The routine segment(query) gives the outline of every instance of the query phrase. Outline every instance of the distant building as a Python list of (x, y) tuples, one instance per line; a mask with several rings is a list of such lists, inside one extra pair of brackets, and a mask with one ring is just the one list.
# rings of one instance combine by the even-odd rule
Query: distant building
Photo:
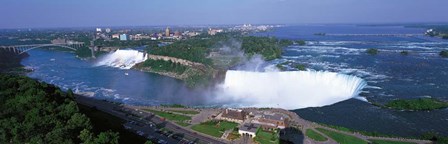
[(121, 42), (122, 41), (126, 41), (128, 39), (126, 34), (121, 34), (120, 37)]
[(66, 39), (62, 39), (59, 38), (51, 40), (51, 43), (54, 44), (65, 44), (66, 43)]
[(221, 119), (233, 122), (242, 123), (245, 119), (246, 115), (247, 115), (245, 111), (237, 109), (226, 109), (222, 112)]
[(133, 36), (133, 40), (141, 40), (144, 36), (141, 34), (137, 34)]
[(102, 29), (100, 28), (96, 28), (96, 32), (102, 32)]
[(168, 37), (170, 36), (170, 30), (168, 26), (165, 31), (165, 36)]
[(106, 33), (110, 33), (111, 31), (111, 29), (110, 28), (106, 28), (105, 31)]
[(221, 29), (213, 29), (209, 28), (208, 33), (210, 35), (217, 35), (215, 34), (219, 33), (224, 31)]
[(249, 137), (253, 138), (255, 137), (257, 132), (260, 127), (260, 125), (259, 124), (249, 123), (245, 123), (241, 125), (238, 130), (238, 133), (243, 136), (251, 136)]
[(187, 36), (193, 37), (199, 35), (201, 33), (195, 32), (189, 32), (185, 35), (189, 35)]
[(181, 36), (181, 33), (178, 31), (177, 30), (174, 34), (175, 37), (177, 37)]
[(119, 39), (120, 37), (120, 35), (118, 34), (113, 34), (112, 37), (113, 40), (114, 38)]

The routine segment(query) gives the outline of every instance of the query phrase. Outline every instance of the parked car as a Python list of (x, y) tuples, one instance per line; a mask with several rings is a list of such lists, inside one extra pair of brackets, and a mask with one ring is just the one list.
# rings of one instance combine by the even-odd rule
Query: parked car
[(159, 140), (158, 143), (161, 144), (166, 144), (168, 143), (164, 140)]
[(143, 134), (145, 133), (141, 131), (137, 131), (137, 134), (141, 136), (145, 135)]
[(149, 134), (146, 138), (150, 140), (151, 140), (156, 137), (153, 137), (155, 136), (150, 135)]
[(126, 129), (131, 129), (131, 127), (124, 124), (123, 123), (123, 127)]
[(163, 132), (159, 129), (154, 132), (161, 134)]

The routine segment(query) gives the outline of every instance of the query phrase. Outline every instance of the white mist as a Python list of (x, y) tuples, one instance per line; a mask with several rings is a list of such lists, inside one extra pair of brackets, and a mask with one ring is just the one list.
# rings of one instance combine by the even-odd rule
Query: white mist
[(307, 71), (268, 72), (259, 72), (235, 71), (229, 70), (226, 75), (225, 81), (223, 85), (221, 85), (222, 95), (218, 96), (215, 100), (220, 101), (225, 101), (234, 105), (246, 107), (278, 107), (288, 109), (297, 109), (309, 107), (319, 107), (332, 104), (352, 98), (356, 97), (366, 85), (366, 83), (363, 79), (353, 76), (329, 72)]

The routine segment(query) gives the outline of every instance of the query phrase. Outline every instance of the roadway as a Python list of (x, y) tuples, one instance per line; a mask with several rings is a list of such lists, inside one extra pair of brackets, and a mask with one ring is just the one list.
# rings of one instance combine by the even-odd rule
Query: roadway
[(198, 142), (203, 143), (223, 144), (224, 144), (228, 143), (224, 140), (219, 139), (217, 138), (213, 138), (209, 136), (201, 134), (177, 125), (167, 121), (162, 120), (161, 118), (153, 115), (148, 112), (141, 112), (146, 115), (143, 116), (149, 116), (151, 121), (157, 124), (162, 124), (166, 128), (174, 131), (174, 132), (183, 134), (187, 137), (195, 138)]
[(130, 123), (124, 124), (129, 127), (136, 132), (140, 131), (144, 133), (143, 136), (148, 137), (148, 136), (153, 137), (164, 140), (169, 143), (181, 143), (183, 142), (176, 139), (164, 136), (159, 133), (157, 133), (157, 129), (152, 125), (154, 124), (159, 125), (176, 133), (183, 134), (184, 138), (192, 140), (196, 143), (204, 143), (223, 144), (228, 143), (227, 141), (218, 139), (213, 137), (201, 134), (169, 122), (163, 120), (158, 117), (146, 112), (137, 111), (132, 109), (123, 108), (118, 104), (102, 100), (99, 100), (83, 96), (76, 96), (76, 101), (79, 103), (87, 106), (94, 107), (98, 110), (105, 112), (120, 118), (127, 121), (134, 121), (134, 124)]

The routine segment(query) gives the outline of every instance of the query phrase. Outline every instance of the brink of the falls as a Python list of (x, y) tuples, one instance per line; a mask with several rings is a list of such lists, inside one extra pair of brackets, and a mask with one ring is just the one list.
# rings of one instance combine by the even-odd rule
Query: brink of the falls
[(269, 72), (254, 72), (229, 70), (226, 74), (225, 80), (221, 87), (223, 94), (215, 99), (219, 101), (226, 101), (236, 106), (249, 107), (278, 107), (288, 109), (297, 109), (309, 107), (317, 107), (329, 105), (352, 98), (357, 97), (361, 90), (366, 86), (366, 82), (362, 79), (355, 76), (340, 74), (332, 72), (306, 71)]
[(114, 52), (106, 55), (105, 56), (100, 58), (99, 61), (94, 65), (99, 66), (106, 66), (115, 67), (123, 69), (128, 69), (132, 68), (135, 64), (145, 61), (147, 59), (147, 55), (143, 52), (142, 52), (135, 50), (118, 50)]

